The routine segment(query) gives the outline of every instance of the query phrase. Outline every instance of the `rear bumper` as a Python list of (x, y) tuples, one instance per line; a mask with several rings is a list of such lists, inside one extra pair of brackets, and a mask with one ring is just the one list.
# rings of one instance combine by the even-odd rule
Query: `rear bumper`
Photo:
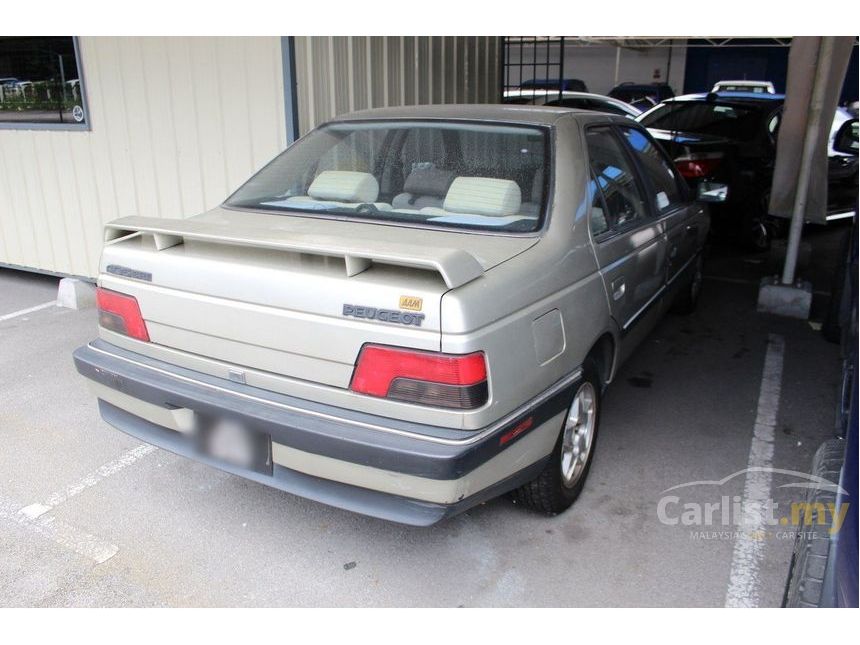
[[(154, 445), (241, 476), (307, 498), (363, 514), (412, 525), (429, 525), (514, 488), (537, 475), (551, 452), (578, 373), (573, 374), (500, 421), (478, 431), (463, 431), (408, 423), (298, 399), (173, 366), (97, 340), (73, 353), (78, 371), (90, 380), (103, 417), (112, 426)], [(198, 452), (190, 430), (195, 413), (213, 416), (229, 415), (272, 437), (273, 474), (269, 475), (238, 468), (211, 459)], [(502, 440), (526, 422), (529, 428), (509, 440)]]

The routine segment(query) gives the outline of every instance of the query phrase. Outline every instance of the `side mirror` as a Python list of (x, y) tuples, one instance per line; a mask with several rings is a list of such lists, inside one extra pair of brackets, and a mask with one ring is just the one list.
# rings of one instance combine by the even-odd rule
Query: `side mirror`
[(725, 202), (728, 197), (728, 187), (726, 184), (704, 181), (699, 183), (697, 190), (697, 201), (709, 203), (718, 203)]
[(837, 132), (834, 139), (833, 148), (836, 152), (857, 156), (858, 154), (858, 119), (854, 119), (844, 122)]

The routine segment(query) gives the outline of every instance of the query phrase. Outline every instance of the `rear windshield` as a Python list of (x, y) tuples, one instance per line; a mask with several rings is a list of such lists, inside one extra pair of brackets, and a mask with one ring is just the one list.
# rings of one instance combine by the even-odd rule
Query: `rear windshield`
[(706, 102), (683, 101), (665, 103), (660, 105), (639, 120), (647, 128), (686, 132), (729, 138), (744, 141), (755, 137), (762, 120), (762, 112), (753, 107)]
[(268, 210), (288, 215), (314, 215), (506, 232), (532, 232), (541, 226), (545, 200), (544, 190), (548, 152), (548, 132), (543, 128), (439, 121), (427, 122), (390, 121), (337, 123), (318, 128), (286, 150), (229, 198), (227, 206)]

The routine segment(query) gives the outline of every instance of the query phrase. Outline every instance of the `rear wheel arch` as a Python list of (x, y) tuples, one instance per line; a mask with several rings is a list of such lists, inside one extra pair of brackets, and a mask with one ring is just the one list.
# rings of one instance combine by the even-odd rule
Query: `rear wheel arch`
[(612, 334), (607, 331), (602, 334), (594, 343), (586, 356), (586, 360), (592, 360), (597, 369), (602, 386), (606, 386), (611, 380), (614, 375), (617, 357), (617, 351), (618, 343)]

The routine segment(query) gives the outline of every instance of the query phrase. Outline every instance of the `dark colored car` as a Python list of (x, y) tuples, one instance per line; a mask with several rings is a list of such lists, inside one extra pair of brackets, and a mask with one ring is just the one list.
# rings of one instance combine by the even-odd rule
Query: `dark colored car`
[[(858, 267), (857, 226), (855, 218), (853, 227), (846, 231), (846, 250), (840, 261), (835, 283), (842, 283), (839, 289), (834, 288), (832, 297), (838, 306), (843, 365), (842, 384), (838, 409), (837, 436), (823, 443), (817, 451), (811, 469), (812, 474), (829, 483), (838, 483), (838, 490), (823, 486), (809, 490), (796, 539), (789, 577), (783, 605), (791, 607), (858, 607), (858, 421), (857, 381), (858, 339)], [(815, 512), (821, 505), (832, 510), (823, 517)], [(842, 518), (840, 527), (834, 526), (834, 516)]]
[[(808, 491), (800, 519), (783, 605), (789, 607), (858, 607), (858, 391), (857, 386), (858, 354), (858, 271), (857, 182), (855, 174), (852, 226), (844, 231), (843, 245), (831, 289), (831, 305), (821, 332), (828, 341), (841, 343), (842, 381), (837, 410), (837, 435), (823, 443), (816, 452), (811, 471), (823, 484)], [(831, 162), (835, 154), (858, 160), (858, 124), (856, 115), (833, 127), (836, 131), (831, 141)], [(821, 508), (831, 509), (829, 513), (822, 514), (817, 512)], [(837, 487), (825, 485), (839, 482)], [(841, 518), (838, 527), (834, 518)]]
[[(744, 245), (758, 249), (767, 248), (779, 225), (778, 221), (768, 216), (768, 204), (776, 156), (777, 137), (784, 104), (784, 95), (776, 94), (730, 92), (686, 95), (665, 101), (637, 118), (664, 147), (673, 159), (679, 171), (694, 190), (702, 181), (723, 183), (729, 186), (728, 200), (711, 208), (713, 230), (717, 234), (738, 237)], [(857, 157), (831, 157), (829, 161), (828, 184), (828, 216), (836, 217), (855, 208), (857, 197)]]
[[(857, 202), (858, 188), (858, 120), (855, 112), (851, 119), (851, 113), (841, 107), (837, 112), (837, 118), (834, 122), (831, 145), (828, 160), (828, 209), (827, 220), (846, 219), (853, 217)], [(845, 119), (837, 129), (836, 125), (837, 119)], [(850, 153), (842, 152), (842, 150), (850, 150)]]
[(572, 78), (556, 79), (533, 79), (521, 82), (520, 89), (532, 89), (555, 90), (567, 91), (588, 92), (585, 82), (580, 79)]
[[(841, 512), (843, 504), (847, 507), (845, 519), (833, 547), (832, 575), (825, 578), (828, 583), (825, 600), (838, 607), (858, 607), (858, 599), (858, 399), (857, 378), (858, 364), (858, 257), (856, 207), (855, 201), (855, 220), (849, 235), (848, 253), (842, 277), (844, 287), (840, 290), (843, 373), (839, 412), (839, 431), (844, 440), (844, 450), (840, 475), (840, 485), (846, 493), (837, 497), (837, 512)], [(856, 151), (856, 124), (855, 120), (855, 147)]]
[(642, 109), (646, 109), (671, 98), (675, 96), (674, 92), (670, 86), (664, 83), (638, 84), (630, 82), (625, 82), (615, 87), (609, 92), (608, 96), (618, 99)]
[(694, 190), (701, 181), (716, 181), (729, 186), (727, 201), (711, 208), (712, 226), (718, 235), (739, 236), (744, 245), (766, 249), (773, 232), (767, 216), (768, 199), (776, 154), (776, 135), (784, 101), (784, 95), (730, 93), (686, 95), (665, 101), (637, 118), (664, 147), (674, 161), (680, 173)]

